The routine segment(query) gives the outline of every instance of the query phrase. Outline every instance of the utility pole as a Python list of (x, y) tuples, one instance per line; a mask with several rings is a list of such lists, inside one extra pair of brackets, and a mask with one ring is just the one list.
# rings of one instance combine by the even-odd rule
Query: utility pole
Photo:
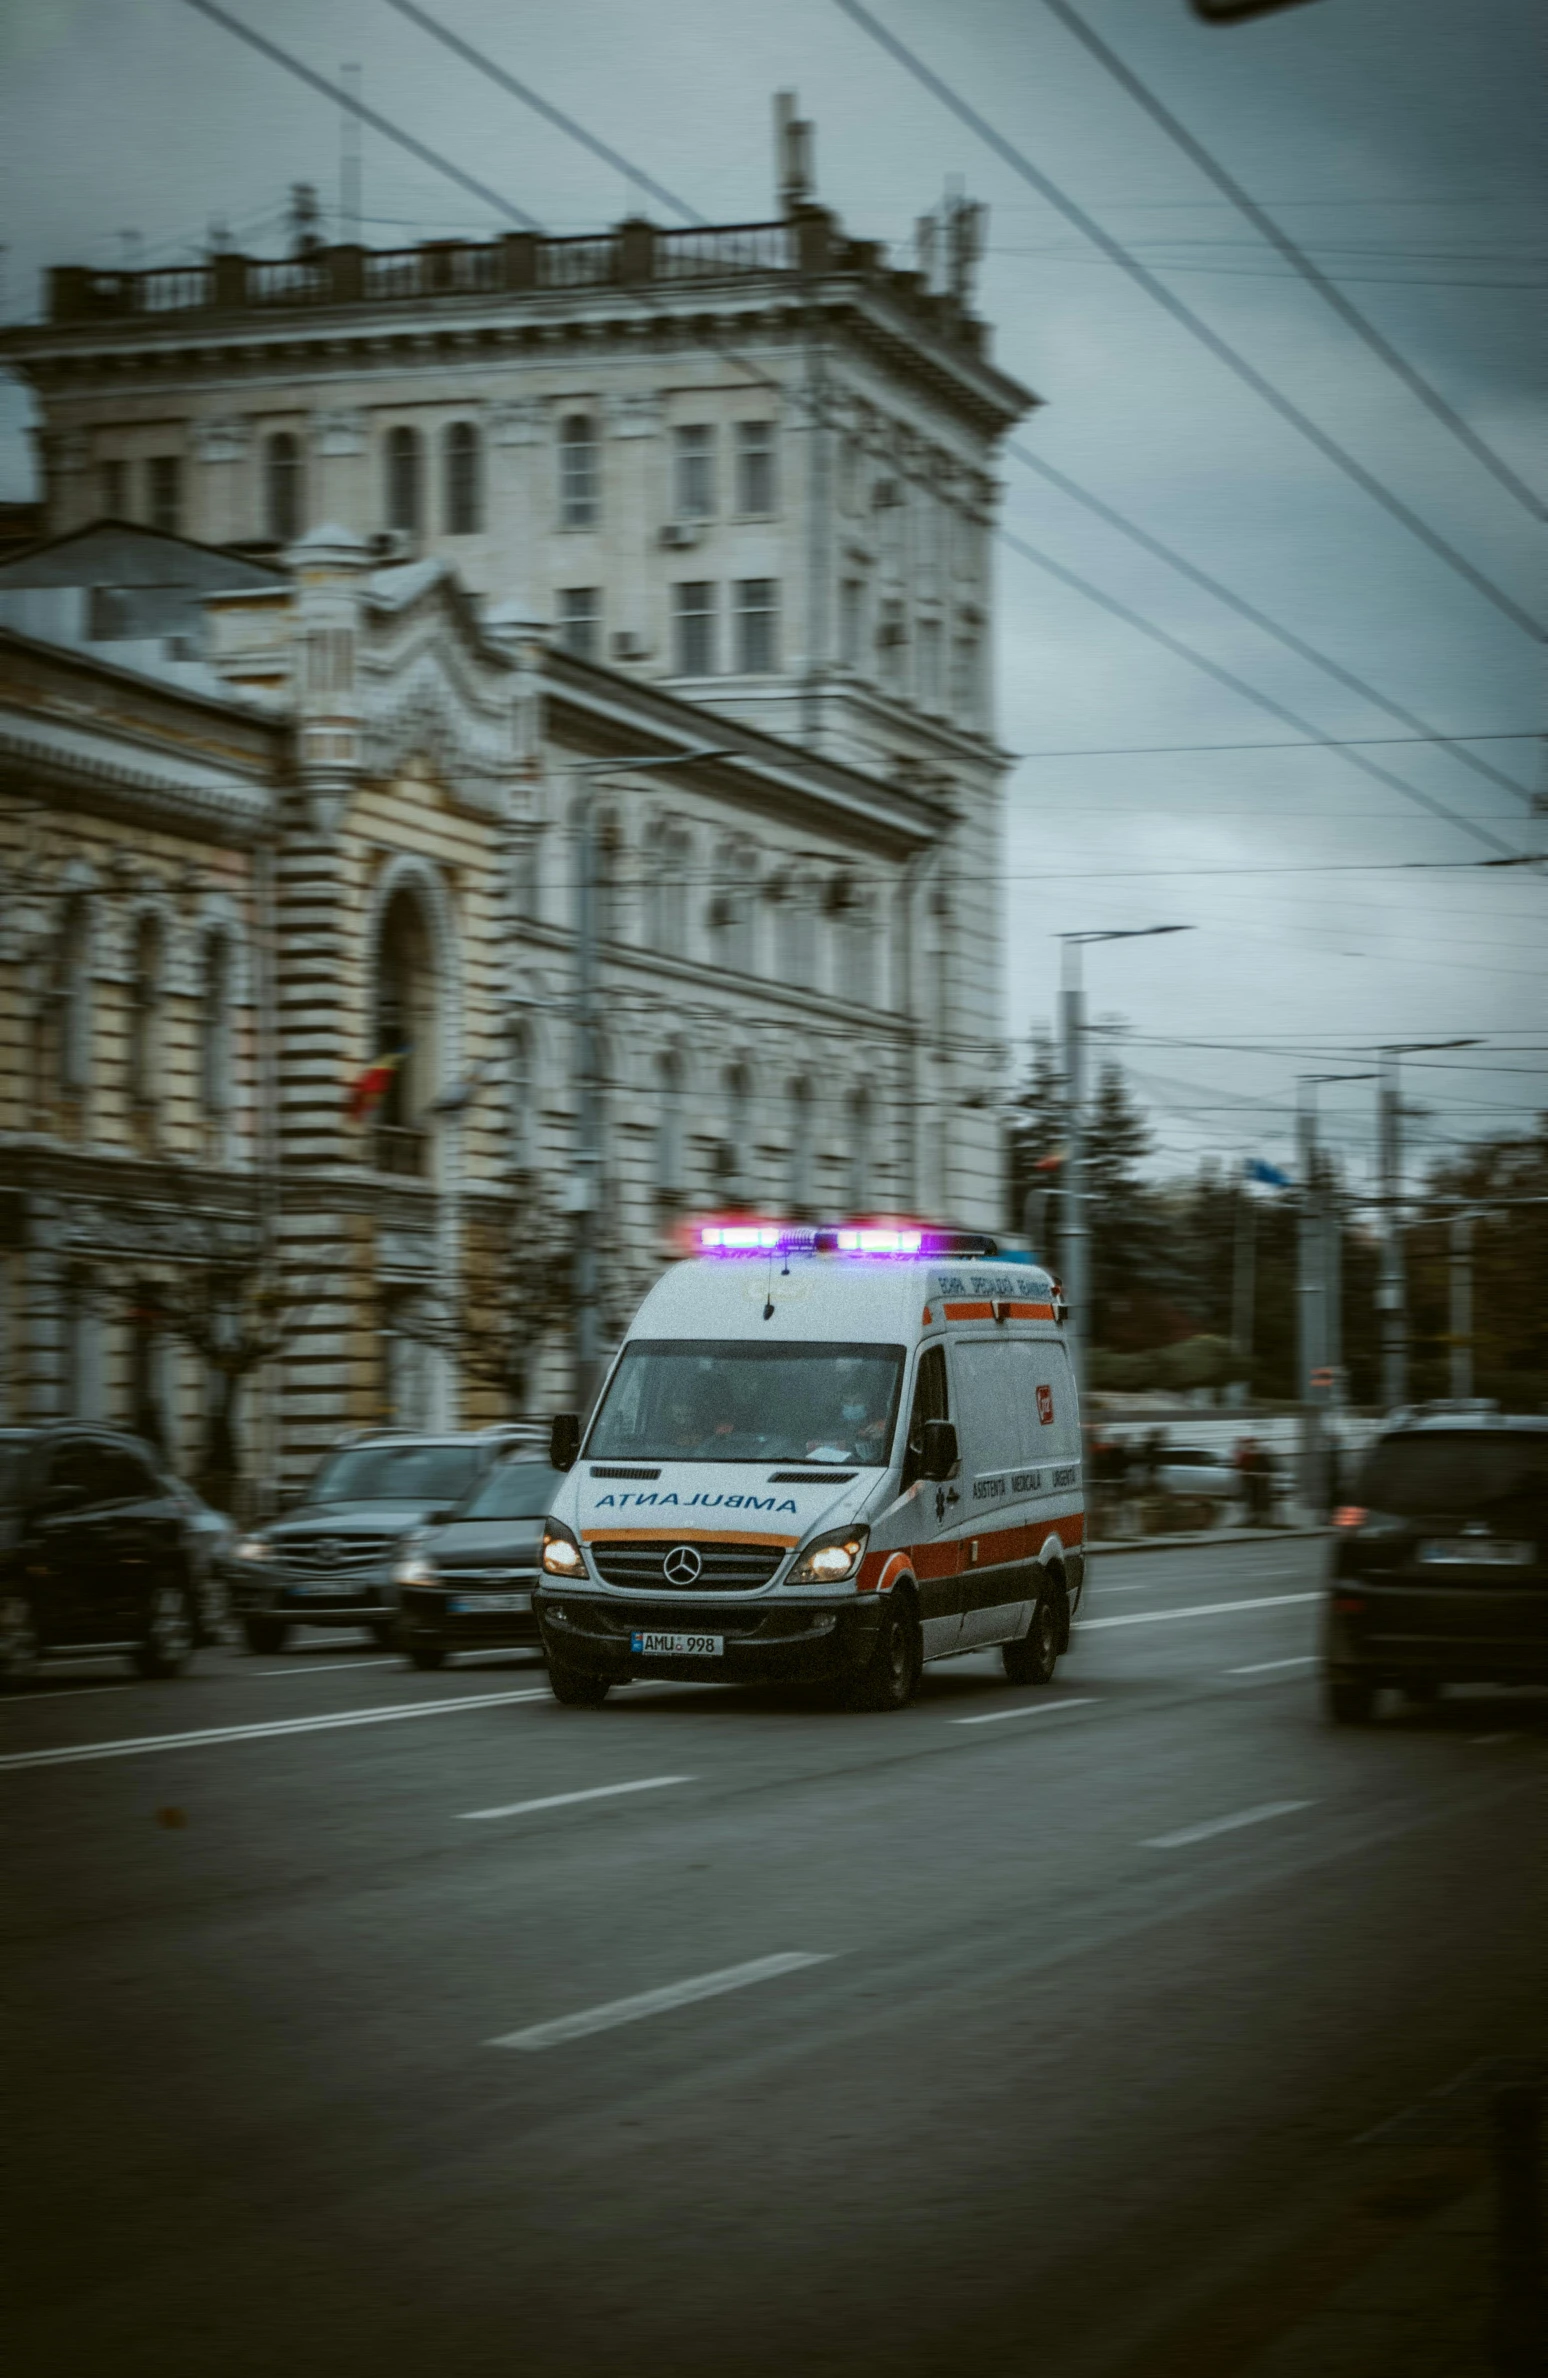
[(1085, 1061), (1086, 1032), (1081, 952), (1086, 944), (1151, 937), (1193, 930), (1190, 925), (1158, 925), (1141, 928), (1094, 930), (1059, 934), (1062, 946), (1060, 1010), (1066, 1092), (1066, 1156), (1064, 1168), (1063, 1279), (1067, 1308), (1066, 1339), (1077, 1395), (1082, 1409), (1088, 1369), (1091, 1277), (1088, 1206), (1085, 1179), (1086, 1104)]
[(1310, 1511), (1319, 1516), (1326, 1506), (1324, 1409), (1327, 1396), (1325, 1244), (1320, 1155), (1318, 1150), (1315, 1077), (1301, 1077), (1297, 1124), (1300, 1201), (1298, 1236), (1298, 1327), (1297, 1396), (1300, 1410), (1299, 1461), (1301, 1500)]
[(359, 63), (346, 63), (341, 68), (342, 86), (353, 104), (342, 111), (340, 129), (340, 244), (357, 247), (362, 241), (362, 125), (357, 109), (361, 94), (362, 69)]
[(1473, 1336), (1473, 1211), (1463, 1208), (1453, 1213), (1450, 1223), (1449, 1332), (1450, 1340), (1449, 1385), (1453, 1399), (1471, 1399), (1474, 1389)]
[(1476, 1037), (1435, 1043), (1389, 1044), (1380, 1050), (1378, 1133), (1381, 1208), (1383, 1225), (1377, 1296), (1381, 1343), (1381, 1399), (1384, 1410), (1392, 1412), (1406, 1402), (1408, 1343), (1405, 1252), (1402, 1210), (1402, 1111), (1398, 1061), (1402, 1056), (1479, 1046)]
[(1233, 1257), (1232, 1332), (1233, 1366), (1236, 1378), (1241, 1382), (1244, 1401), (1251, 1401), (1255, 1304), (1256, 1204), (1250, 1194), (1246, 1160), (1238, 1170)]
[(610, 774), (687, 765), (695, 761), (732, 755), (724, 747), (696, 746), (670, 754), (629, 755), (575, 764), (571, 818), (576, 871), (576, 1018), (578, 1097), (576, 1139), (565, 1205), (573, 1220), (574, 1287), (572, 1321), (572, 1396), (583, 1421), (591, 1410), (600, 1385), (599, 1226), (603, 1175), (599, 915), (595, 790), (597, 780)]

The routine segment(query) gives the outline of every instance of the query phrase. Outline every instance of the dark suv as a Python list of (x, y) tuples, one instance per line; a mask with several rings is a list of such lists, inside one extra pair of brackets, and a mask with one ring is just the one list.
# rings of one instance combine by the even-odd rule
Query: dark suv
[(27, 1676), (42, 1658), (92, 1658), (123, 1652), (146, 1677), (169, 1676), (182, 1669), (194, 1648), (198, 1630), (195, 1583), (182, 1504), (148, 1448), (134, 1438), (86, 1425), (62, 1423), (56, 1426), (0, 1430), (0, 1678), (11, 1683)]
[(1491, 1410), (1438, 1407), (1409, 1415), (1374, 1441), (1356, 1478), (1353, 1503), (1336, 1512), (1322, 1656), (1330, 1713), (1337, 1723), (1363, 1723), (1371, 1717), (1379, 1688), (1396, 1685), (1413, 1701), (1430, 1701), (1448, 1681), (1548, 1685), (1548, 1419), (1505, 1416)]
[(510, 1426), (474, 1433), (373, 1430), (348, 1438), (326, 1455), (300, 1503), (241, 1539), (223, 1564), (229, 1598), (251, 1652), (280, 1651), (293, 1625), (368, 1628), (384, 1646), (395, 1641), (398, 1610), (397, 1563), (405, 1538), (445, 1519), (500, 1455), (544, 1432)]

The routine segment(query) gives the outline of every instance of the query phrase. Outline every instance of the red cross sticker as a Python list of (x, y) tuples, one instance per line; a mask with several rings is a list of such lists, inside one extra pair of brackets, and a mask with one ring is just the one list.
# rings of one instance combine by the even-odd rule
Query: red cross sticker
[(1039, 1385), (1036, 1390), (1036, 1399), (1039, 1422), (1044, 1425), (1050, 1425), (1054, 1417), (1054, 1404), (1052, 1387), (1047, 1385)]

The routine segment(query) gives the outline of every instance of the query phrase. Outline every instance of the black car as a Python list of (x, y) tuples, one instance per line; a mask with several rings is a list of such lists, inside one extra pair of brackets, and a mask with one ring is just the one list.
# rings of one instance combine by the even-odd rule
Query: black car
[(1330, 1713), (1337, 1723), (1363, 1723), (1372, 1716), (1379, 1689), (1394, 1685), (1414, 1701), (1429, 1701), (1448, 1683), (1548, 1684), (1548, 1419), (1444, 1408), (1410, 1415), (1376, 1439), (1356, 1477), (1353, 1503), (1336, 1512), (1322, 1657)]
[(0, 1431), (0, 1681), (17, 1682), (28, 1676), (41, 1660), (125, 1654), (143, 1677), (178, 1674), (192, 1653), (198, 1632), (196, 1580), (182, 1503), (148, 1447), (131, 1437), (78, 1423)]
[(251, 1652), (277, 1653), (294, 1626), (368, 1628), (384, 1646), (396, 1641), (398, 1587), (394, 1575), (406, 1538), (448, 1517), (495, 1461), (520, 1442), (533, 1442), (546, 1432), (509, 1425), (474, 1433), (369, 1430), (344, 1441), (326, 1456), (299, 1503), (240, 1540), (222, 1564), (231, 1607)]
[(532, 1605), (543, 1526), (561, 1477), (547, 1462), (516, 1455), (494, 1467), (444, 1525), (408, 1540), (396, 1571), (400, 1608), (399, 1639), (414, 1667), (439, 1669), (450, 1651), (538, 1644), (539, 1632)]

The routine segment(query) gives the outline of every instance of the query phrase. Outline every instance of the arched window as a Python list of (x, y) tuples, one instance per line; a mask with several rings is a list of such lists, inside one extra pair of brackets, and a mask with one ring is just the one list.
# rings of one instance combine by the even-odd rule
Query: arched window
[(428, 1171), (429, 1135), (424, 1117), (436, 1090), (436, 1042), (439, 1002), (432, 943), (423, 903), (418, 893), (404, 887), (390, 897), (380, 923), (376, 961), (371, 1065), (390, 1069), (374, 1113), (376, 1170), (420, 1176)]
[(89, 1084), (91, 1053), (91, 939), (89, 906), (85, 893), (71, 893), (64, 906), (55, 945), (52, 1002), (57, 1017), (56, 1058), (57, 1087), (66, 1097), (80, 1097)]
[(508, 1141), (510, 1162), (513, 1172), (525, 1173), (533, 1167), (536, 1138), (534, 1107), (531, 1033), (525, 1020), (517, 1019), (509, 1025), (507, 1037)]
[(482, 492), (481, 443), (477, 428), (469, 422), (454, 422), (445, 431), (443, 446), (444, 478), (444, 528), (449, 535), (475, 535), (482, 530)]
[(723, 1194), (739, 1201), (752, 1196), (752, 1078), (746, 1063), (739, 1062), (726, 1069), (723, 1087), (723, 1154), (720, 1186)]
[(264, 453), (266, 531), (269, 537), (285, 545), (300, 537), (304, 526), (304, 466), (299, 440), (287, 431), (267, 438)]
[(683, 1080), (681, 1059), (677, 1051), (669, 1049), (659, 1055), (656, 1062), (657, 1115), (654, 1142), (654, 1186), (658, 1207), (668, 1211), (679, 1203), (684, 1185)]
[(158, 918), (144, 914), (135, 926), (129, 992), (127, 1088), (132, 1105), (144, 1111), (154, 1110), (160, 1101), (161, 1081), (159, 1020), (162, 994), (163, 936)]
[(660, 948), (679, 957), (690, 958), (688, 914), (688, 882), (693, 856), (692, 837), (684, 827), (670, 827), (664, 834), (661, 848), (657, 905), (660, 925)]
[(595, 422), (587, 415), (569, 415), (561, 421), (559, 437), (559, 516), (562, 529), (586, 529), (596, 526), (599, 512), (599, 452)]
[(387, 520), (390, 529), (416, 535), (422, 524), (422, 485), (421, 444), (419, 433), (411, 427), (399, 426), (389, 431), (386, 443), (387, 482)]
[(232, 962), (230, 937), (223, 928), (212, 929), (204, 945), (203, 995), (200, 1019), (200, 1097), (206, 1114), (215, 1119), (227, 1114), (232, 1104)]
[(792, 1218), (800, 1218), (808, 1212), (812, 1202), (814, 1161), (813, 1138), (813, 1096), (811, 1083), (803, 1078), (790, 1083), (788, 1096), (789, 1108), (788, 1199)]

